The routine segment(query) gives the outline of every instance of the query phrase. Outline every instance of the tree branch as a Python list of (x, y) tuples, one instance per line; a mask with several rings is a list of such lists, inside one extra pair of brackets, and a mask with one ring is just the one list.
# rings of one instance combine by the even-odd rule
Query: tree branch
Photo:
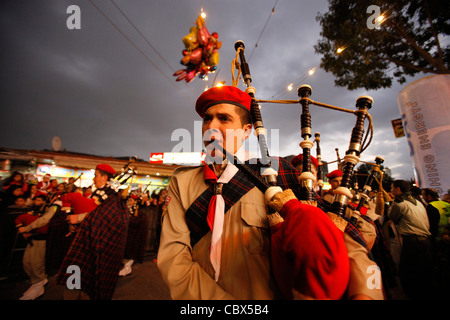
[(429, 24), (430, 24), (430, 29), (436, 41), (436, 44), (438, 52), (439, 60), (440, 64), (444, 65), (443, 54), (440, 43), (439, 38), (437, 33), (433, 22), (432, 19), (428, 3), (428, 0), (424, 0), (424, 4), (425, 10)]
[(419, 46), (415, 40), (410, 36), (408, 32), (401, 27), (393, 19), (389, 19), (386, 22), (390, 24), (392, 28), (398, 32), (413, 48), (421, 57), (435, 67), (437, 69), (432, 73), (440, 73), (445, 74), (449, 73), (449, 69), (447, 68), (437, 60), (430, 54), (425, 50)]
[[(396, 59), (393, 58), (389, 56), (384, 56), (386, 57), (380, 57), (381, 59), (386, 60), (402, 67), (412, 69), (420, 72), (429, 73), (442, 74), (442, 72), (437, 71), (433, 69), (431, 69), (419, 67), (413, 64), (404, 62), (400, 60)], [(443, 73), (445, 74), (450, 74), (450, 70), (447, 70), (448, 71)]]

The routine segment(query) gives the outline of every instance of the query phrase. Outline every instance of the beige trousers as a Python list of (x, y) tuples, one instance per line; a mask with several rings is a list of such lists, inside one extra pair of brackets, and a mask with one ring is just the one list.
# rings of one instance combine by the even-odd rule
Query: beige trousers
[(23, 260), (23, 264), (24, 270), (30, 278), (32, 284), (37, 283), (47, 278), (45, 267), (46, 244), (46, 240), (31, 240), (31, 243), (27, 245), (24, 253)]

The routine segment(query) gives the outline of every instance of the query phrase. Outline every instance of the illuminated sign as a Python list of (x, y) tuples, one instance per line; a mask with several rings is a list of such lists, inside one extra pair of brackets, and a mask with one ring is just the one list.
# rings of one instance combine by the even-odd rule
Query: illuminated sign
[(95, 172), (92, 170), (83, 170), (63, 167), (52, 165), (39, 164), (37, 168), (36, 174), (38, 175), (42, 175), (49, 174), (53, 177), (63, 177), (61, 178), (78, 177), (81, 173), (83, 179), (92, 179), (94, 176)]
[(165, 153), (151, 153), (150, 158), (150, 163), (157, 164), (155, 163), (170, 164), (178, 164), (197, 165), (201, 164), (204, 160), (206, 153), (200, 152), (167, 152)]

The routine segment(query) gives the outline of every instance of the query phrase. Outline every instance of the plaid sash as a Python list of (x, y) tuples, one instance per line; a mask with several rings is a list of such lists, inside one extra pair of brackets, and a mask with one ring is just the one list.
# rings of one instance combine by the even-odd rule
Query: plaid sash
[[(191, 205), (186, 212), (185, 217), (187, 225), (190, 231), (191, 246), (194, 246), (210, 229), (207, 220), (207, 214), (210, 201), (214, 194), (214, 184), (211, 184)], [(225, 203), (225, 213), (248, 192), (255, 186), (241, 171), (238, 171), (232, 179), (227, 183), (223, 185), (222, 193)], [(277, 183), (283, 190), (288, 188), (292, 189), (294, 193), (298, 195), (300, 191), (300, 186), (298, 180), (298, 171), (282, 158), (274, 157), (271, 163), (278, 162), (278, 170)], [(249, 167), (259, 173), (260, 164), (253, 164), (253, 161), (248, 161), (252, 164), (248, 164)]]
[[(186, 212), (185, 217), (187, 224), (190, 230), (191, 246), (194, 246), (210, 229), (207, 220), (207, 214), (210, 201), (214, 194), (214, 184), (211, 184), (193, 203)], [(230, 181), (222, 186), (222, 193), (225, 203), (225, 213), (243, 196), (254, 187), (254, 186), (241, 171), (238, 171)]]

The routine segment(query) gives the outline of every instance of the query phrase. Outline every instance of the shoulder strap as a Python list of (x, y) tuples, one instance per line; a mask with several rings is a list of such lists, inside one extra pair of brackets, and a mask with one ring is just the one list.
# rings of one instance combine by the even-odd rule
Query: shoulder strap
[[(194, 246), (210, 229), (206, 220), (209, 203), (214, 193), (214, 184), (211, 184), (191, 205), (186, 212), (185, 216), (186, 222), (190, 231), (191, 246)], [(238, 171), (232, 179), (228, 183), (223, 185), (222, 193), (225, 203), (225, 213), (249, 191), (255, 186), (245, 177), (245, 176), (242, 172)]]

